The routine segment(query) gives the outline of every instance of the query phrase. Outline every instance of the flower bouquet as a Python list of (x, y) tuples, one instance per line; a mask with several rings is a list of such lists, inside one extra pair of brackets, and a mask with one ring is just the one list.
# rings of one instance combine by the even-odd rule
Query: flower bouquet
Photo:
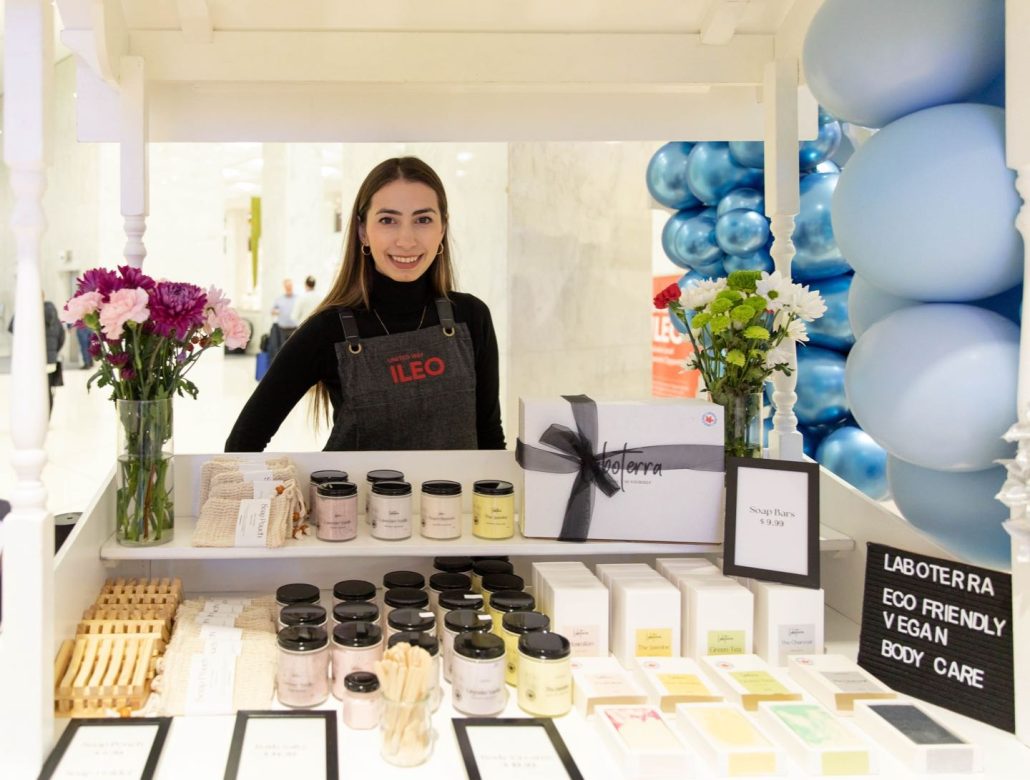
[(699, 371), (712, 400), (725, 408), (726, 434), (726, 454), (739, 457), (758, 457), (761, 452), (761, 396), (764, 382), (776, 371), (791, 373), (790, 356), (792, 343), (808, 341), (806, 323), (821, 317), (827, 308), (820, 294), (781, 276), (778, 272), (736, 271), (724, 279), (704, 280), (682, 291), (677, 283), (668, 286), (655, 297), (654, 306), (666, 309), (683, 323), (694, 350), (686, 366)]
[(110, 387), (119, 423), (116, 507), (116, 536), (120, 543), (134, 545), (159, 544), (171, 540), (173, 530), (172, 399), (175, 394), (197, 397), (198, 389), (186, 376), (205, 349), (223, 344), (230, 348), (244, 348), (250, 337), (249, 329), (218, 288), (211, 287), (207, 292), (189, 283), (156, 281), (135, 268), (121, 265), (117, 272), (101, 268), (91, 269), (78, 279), (76, 292), (60, 314), (62, 322), (91, 330), (89, 350), (98, 367), (86, 386)]

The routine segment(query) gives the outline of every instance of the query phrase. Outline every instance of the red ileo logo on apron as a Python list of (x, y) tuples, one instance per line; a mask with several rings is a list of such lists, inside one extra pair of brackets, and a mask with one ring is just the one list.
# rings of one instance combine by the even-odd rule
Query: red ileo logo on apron
[(426, 357), (423, 352), (391, 356), (386, 360), (393, 383), (399, 384), (430, 379), (443, 375), (446, 371), (446, 364), (442, 357), (434, 356)]

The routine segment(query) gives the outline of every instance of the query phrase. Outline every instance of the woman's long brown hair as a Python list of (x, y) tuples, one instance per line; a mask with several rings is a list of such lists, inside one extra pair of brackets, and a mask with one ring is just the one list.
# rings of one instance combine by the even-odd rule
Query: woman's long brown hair
[[(453, 274), (447, 228), (449, 217), (446, 193), (439, 177), (433, 169), (419, 158), (407, 156), (385, 160), (370, 171), (358, 190), (349, 219), (340, 272), (323, 301), (318, 305), (313, 314), (335, 307), (343, 307), (369, 309), (374, 264), (371, 257), (363, 254), (358, 228), (365, 222), (372, 198), (382, 187), (394, 181), (401, 180), (421, 183), (431, 188), (436, 194), (444, 230), (442, 242), (443, 252), (436, 257), (428, 271), (434, 297), (446, 297), (453, 289)], [(311, 417), (315, 425), (323, 418), (327, 424), (331, 422), (329, 395), (324, 383), (320, 381), (312, 390)]]

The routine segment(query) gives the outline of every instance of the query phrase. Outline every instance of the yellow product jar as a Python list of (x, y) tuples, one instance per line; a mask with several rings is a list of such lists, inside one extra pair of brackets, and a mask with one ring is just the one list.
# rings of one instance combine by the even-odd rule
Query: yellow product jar
[(502, 618), (501, 637), (504, 641), (506, 652), (506, 660), (505, 679), (506, 683), (513, 686), (517, 685), (517, 674), (519, 657), (518, 648), (518, 641), (522, 635), (535, 631), (547, 630), (551, 624), (547, 615), (534, 611), (518, 611), (504, 614)]
[(533, 596), (520, 590), (499, 590), (488, 594), (484, 590), (484, 597), (487, 601), (486, 609), (493, 621), (493, 631), (496, 635), (501, 636), (503, 616), (508, 613), (519, 611), (535, 610), (535, 600)]
[(474, 482), (473, 505), (473, 532), (475, 536), (486, 539), (506, 539), (514, 536), (515, 518), (514, 486), (510, 482), (498, 480), (480, 480)]
[(518, 640), (518, 659), (517, 682), (519, 707), (528, 714), (541, 717), (557, 717), (565, 714), (572, 708), (571, 645), (565, 637), (546, 629), (523, 634)]

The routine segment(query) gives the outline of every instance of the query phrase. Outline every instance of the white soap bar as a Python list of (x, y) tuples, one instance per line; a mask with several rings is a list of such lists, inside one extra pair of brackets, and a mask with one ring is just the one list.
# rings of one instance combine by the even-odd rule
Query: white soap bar
[(754, 598), (751, 592), (730, 579), (709, 578), (681, 579), (683, 622), (682, 640), (683, 654), (690, 657), (699, 658), (709, 655), (732, 655), (749, 654), (753, 651)]
[(611, 651), (624, 666), (630, 666), (635, 656), (679, 656), (681, 652), (681, 602), (679, 590), (665, 579), (659, 577), (653, 580), (627, 579), (614, 579), (612, 593), (612, 620)]
[(762, 659), (755, 655), (737, 655), (735, 656), (707, 656), (700, 659), (701, 668), (716, 682), (717, 686), (727, 699), (742, 706), (749, 711), (755, 711), (761, 701), (799, 701), (803, 698), (800, 689), (794, 685), (785, 672), (767, 665)]
[(758, 717), (759, 723), (778, 742), (783, 745), (795, 761), (810, 775), (864, 775), (873, 771), (873, 760), (868, 743), (826, 709), (816, 704), (804, 702), (764, 702), (759, 706)]
[(674, 582), (681, 575), (692, 574), (698, 576), (722, 576), (721, 570), (706, 558), (700, 557), (683, 557), (679, 558), (656, 558), (656, 568), (659, 574)]
[(646, 691), (651, 704), (664, 712), (672, 713), (679, 703), (720, 702), (723, 697), (708, 678), (703, 673), (696, 661), (682, 657), (637, 657), (635, 661), (638, 678)]
[(605, 587), (610, 588), (613, 579), (631, 576), (658, 577), (662, 576), (646, 563), (600, 563), (595, 565), (595, 574)]
[(788, 656), (802, 654), (818, 654), (824, 651), (824, 593), (822, 589), (811, 589), (756, 580), (751, 580), (750, 589), (754, 597), (754, 652), (773, 666), (786, 666)]
[(788, 669), (791, 677), (828, 709), (839, 714), (850, 714), (857, 700), (867, 699), (874, 700), (895, 699), (897, 694), (844, 655), (819, 655), (792, 655), (788, 659)]
[(602, 706), (595, 709), (597, 727), (620, 769), (620, 776), (634, 780), (650, 780), (654, 778), (682, 778), (688, 776), (689, 758), (685, 745), (665, 721), (658, 709), (647, 706)]
[(611, 656), (602, 658), (573, 658), (570, 663), (573, 681), (573, 703), (585, 717), (591, 715), (597, 706), (616, 705), (642, 705), (647, 703), (647, 694), (642, 686)]
[(719, 775), (734, 777), (754, 776), (765, 777), (781, 774), (785, 765), (783, 752), (745, 713), (739, 706), (719, 703), (703, 704), (681, 704), (676, 707), (675, 726), (691, 748), (703, 756)]
[(942, 773), (955, 774), (978, 773), (982, 771), (982, 753), (977, 746), (969, 743), (950, 728), (942, 725), (913, 701), (857, 701), (854, 708), (854, 723), (877, 744), (884, 748), (914, 772), (938, 774)]
[(550, 574), (558, 572), (577, 571), (585, 573), (589, 573), (589, 569), (582, 562), (576, 561), (546, 561), (542, 562), (534, 562), (532, 566), (531, 581), (535, 591), (539, 593), (541, 589), (541, 580)]

